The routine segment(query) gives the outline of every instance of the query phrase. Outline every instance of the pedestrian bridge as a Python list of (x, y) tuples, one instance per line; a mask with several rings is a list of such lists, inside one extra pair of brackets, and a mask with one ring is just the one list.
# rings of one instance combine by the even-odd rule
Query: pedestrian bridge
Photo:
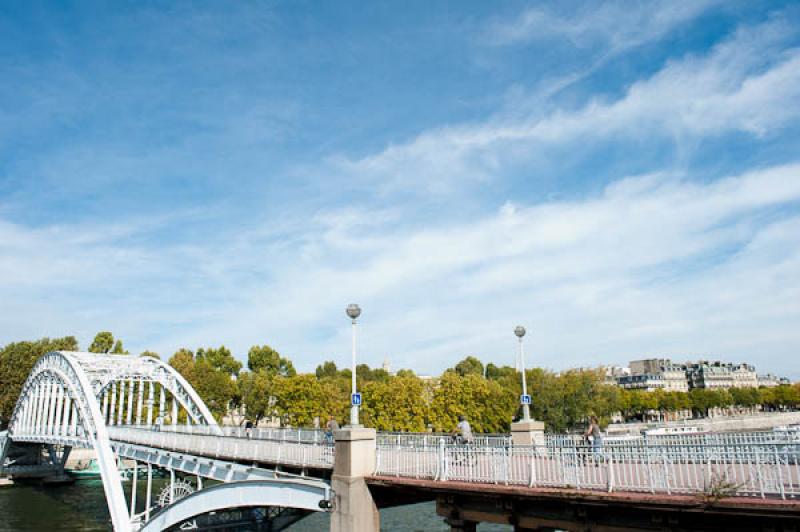
[[(114, 530), (121, 531), (213, 526), (213, 516), (229, 516), (245, 509), (268, 509), (259, 515), (278, 531), (313, 511), (332, 511), (331, 530), (378, 530), (378, 508), (425, 500), (437, 500), (437, 509), (455, 530), (472, 530), (478, 520), (512, 523), (521, 531), (526, 518), (532, 527), (551, 526), (569, 529), (580, 512), (584, 520), (598, 508), (626, 508), (627, 516), (643, 509), (642, 520), (663, 514), (664, 519), (685, 519), (687, 515), (713, 516), (719, 522), (743, 523), (746, 515), (760, 523), (800, 518), (800, 443), (791, 434), (761, 433), (722, 435), (701, 434), (607, 441), (602, 450), (593, 450), (578, 438), (535, 434), (535, 445), (516, 445), (510, 435), (478, 436), (471, 445), (454, 445), (448, 435), (376, 433), (367, 429), (339, 432), (335, 446), (318, 431), (297, 429), (245, 429), (219, 426), (191, 386), (171, 367), (155, 358), (53, 351), (40, 359), (25, 383), (6, 435), (0, 432), (0, 465), (15, 478), (61, 476), (71, 448), (90, 448), (96, 452)], [(118, 464), (121, 459), (134, 462), (129, 500), (125, 495)], [(153, 494), (153, 471), (165, 471), (171, 480), (160, 494)], [(562, 516), (554, 521), (540, 521), (537, 511)]]

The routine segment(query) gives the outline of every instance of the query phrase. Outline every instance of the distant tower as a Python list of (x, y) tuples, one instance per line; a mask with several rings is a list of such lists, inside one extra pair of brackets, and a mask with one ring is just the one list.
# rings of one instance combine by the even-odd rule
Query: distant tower
[(390, 363), (388, 357), (385, 357), (382, 365), (382, 369), (388, 373), (390, 373)]

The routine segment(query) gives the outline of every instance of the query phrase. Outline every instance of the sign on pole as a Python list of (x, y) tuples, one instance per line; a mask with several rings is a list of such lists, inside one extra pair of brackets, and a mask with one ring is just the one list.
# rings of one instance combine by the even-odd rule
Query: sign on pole
[(524, 405), (530, 405), (532, 404), (531, 400), (531, 396), (527, 394), (524, 394), (520, 396), (520, 403)]
[(361, 393), (355, 393), (351, 394), (351, 405), (354, 406), (360, 406), (362, 403), (362, 398)]

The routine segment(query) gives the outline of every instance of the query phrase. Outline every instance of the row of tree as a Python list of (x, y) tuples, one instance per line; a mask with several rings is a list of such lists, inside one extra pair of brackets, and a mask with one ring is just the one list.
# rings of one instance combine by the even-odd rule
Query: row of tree
[[(227, 348), (179, 349), (168, 362), (191, 383), (219, 420), (233, 408), (242, 408), (249, 419), (256, 423), (269, 419), (279, 419), (284, 425), (309, 426), (332, 415), (341, 422), (348, 418), (351, 376), (350, 369), (339, 369), (333, 361), (324, 362), (311, 374), (298, 374), (291, 361), (267, 345), (252, 346), (248, 353), (246, 370)], [(394, 374), (362, 364), (355, 369), (362, 397), (361, 422), (381, 430), (406, 431), (448, 431), (454, 429), (459, 415), (465, 415), (477, 432), (506, 432), (512, 420), (519, 415), (520, 375), (513, 367), (485, 365), (475, 357), (467, 357), (435, 379), (422, 379), (407, 369)], [(792, 409), (800, 407), (800, 385), (754, 389), (707, 390), (697, 389), (687, 393), (630, 391), (607, 385), (601, 370), (569, 370), (558, 373), (536, 367), (526, 372), (528, 391), (533, 398), (531, 415), (545, 422), (549, 430), (559, 432), (583, 425), (589, 415), (597, 415), (604, 424), (617, 412), (627, 419), (640, 419), (655, 412), (664, 413), (690, 411), (701, 417), (707, 415), (710, 409), (737, 406), (745, 408)], [(78, 350), (78, 343), (74, 337), (11, 343), (0, 350), (0, 423), (7, 424), (24, 381), (38, 357), (51, 350)], [(99, 353), (126, 353), (121, 342), (109, 332), (100, 332), (88, 350)], [(146, 351), (141, 355), (158, 357), (156, 353)]]

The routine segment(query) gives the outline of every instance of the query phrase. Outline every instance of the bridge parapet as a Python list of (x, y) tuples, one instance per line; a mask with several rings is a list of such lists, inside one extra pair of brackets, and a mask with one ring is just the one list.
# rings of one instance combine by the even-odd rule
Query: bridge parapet
[(332, 469), (334, 465), (334, 448), (332, 443), (323, 442), (315, 443), (295, 443), (291, 442), (201, 434), (189, 429), (184, 431), (174, 430), (155, 431), (151, 428), (117, 427), (108, 427), (110, 438), (114, 441), (131, 443), (151, 447), (183, 452), (194, 455), (237, 461), (267, 463), (293, 466), (301, 468)]
[(712, 495), (721, 491), (727, 496), (794, 498), (800, 496), (800, 441), (738, 445), (702, 444), (652, 444), (645, 442), (627, 445), (617, 445), (596, 449), (584, 444), (561, 444), (497, 447), (441, 444), (438, 449), (414, 447), (377, 446), (376, 475), (445, 481), (604, 491), (647, 492), (651, 493)]

